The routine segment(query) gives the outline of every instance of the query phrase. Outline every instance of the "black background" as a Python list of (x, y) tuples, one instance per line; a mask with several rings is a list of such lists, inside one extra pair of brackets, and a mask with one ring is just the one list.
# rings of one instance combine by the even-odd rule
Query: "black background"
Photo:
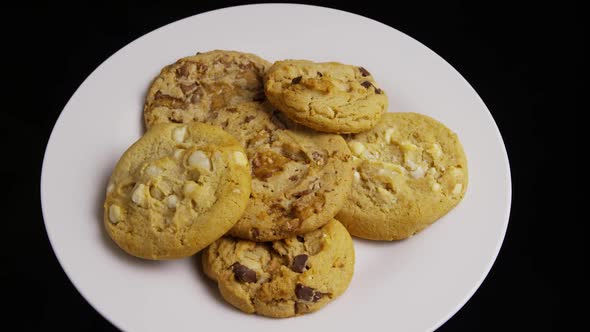
[[(438, 331), (545, 331), (560, 330), (563, 295), (557, 278), (563, 269), (555, 237), (561, 237), (549, 223), (561, 222), (562, 213), (551, 208), (558, 205), (559, 193), (555, 175), (568, 171), (554, 161), (557, 155), (566, 165), (579, 157), (568, 156), (564, 149), (578, 145), (578, 140), (555, 139), (556, 129), (563, 127), (569, 132), (577, 132), (575, 118), (568, 116), (577, 106), (578, 91), (577, 84), (582, 38), (579, 8), (562, 2), (549, 5), (488, 2), (476, 4), (470, 1), (406, 2), (397, 1), (386, 5), (364, 1), (351, 3), (322, 1), (317, 4), (349, 11), (381, 21), (415, 38), (439, 54), (458, 70), (478, 92), (492, 113), (505, 140), (512, 168), (513, 198), (511, 217), (505, 241), (495, 264), (479, 290), (457, 314), (441, 327)], [(91, 308), (70, 283), (56, 260), (45, 234), (39, 202), (39, 177), (45, 145), (56, 119), (70, 97), (86, 77), (103, 61), (120, 48), (142, 35), (170, 22), (208, 10), (245, 3), (236, 1), (195, 1), (181, 2), (121, 2), (116, 5), (82, 3), (75, 6), (50, 2), (38, 4), (14, 3), (2, 10), (3, 101), (1, 126), (2, 140), (1, 175), (8, 202), (4, 207), (2, 242), (2, 298), (9, 310), (1, 315), (17, 322), (20, 330), (56, 330), (109, 331), (117, 330)], [(303, 19), (294, 17), (288, 24), (304, 24)], [(396, 331), (393, 319), (385, 329)], [(363, 305), (359, 304), (358, 315), (362, 315)], [(573, 229), (572, 224), (561, 229)], [(196, 321), (195, 330), (201, 329)]]

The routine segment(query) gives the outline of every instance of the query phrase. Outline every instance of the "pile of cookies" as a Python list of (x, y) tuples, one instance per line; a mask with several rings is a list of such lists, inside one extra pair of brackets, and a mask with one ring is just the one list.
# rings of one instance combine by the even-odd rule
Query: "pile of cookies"
[(387, 113), (388, 98), (366, 68), (336, 63), (317, 63), (300, 60), (278, 61), (272, 64), (253, 54), (217, 50), (183, 58), (164, 68), (151, 84), (144, 107), (146, 133), (125, 152), (115, 167), (107, 188), (104, 222), (108, 235), (126, 252), (137, 257), (158, 260), (188, 257), (202, 250), (202, 262), (205, 273), (216, 282), (224, 299), (242, 311), (273, 317), (289, 317), (317, 310), (344, 292), (350, 283), (354, 268), (354, 246), (350, 235), (373, 240), (401, 240), (419, 232), (452, 209), (463, 198), (467, 185), (467, 162), (459, 140), (453, 132), (432, 118), (414, 113)]

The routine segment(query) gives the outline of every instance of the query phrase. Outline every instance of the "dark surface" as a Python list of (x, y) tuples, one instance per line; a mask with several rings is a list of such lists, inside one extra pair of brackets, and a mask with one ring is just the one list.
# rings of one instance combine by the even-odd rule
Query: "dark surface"
[[(556, 204), (554, 176), (562, 171), (553, 158), (560, 156), (559, 147), (574, 143), (546, 137), (565, 122), (558, 116), (575, 107), (577, 95), (571, 80), (577, 75), (573, 65), (579, 58), (580, 29), (579, 9), (563, 5), (499, 5), (494, 2), (477, 8), (469, 2), (439, 2), (435, 5), (422, 3), (386, 6), (364, 2), (348, 5), (337, 2), (322, 4), (361, 14), (390, 25), (422, 42), (443, 57), (461, 73), (478, 92), (492, 113), (505, 140), (512, 168), (513, 198), (511, 218), (505, 241), (497, 260), (482, 286), (462, 309), (438, 331), (557, 331), (562, 305), (562, 293), (556, 278), (561, 271), (560, 255), (556, 249), (554, 230), (548, 226), (548, 221), (557, 219), (556, 211), (550, 208)], [(66, 102), (86, 77), (103, 61), (120, 48), (140, 36), (167, 23), (201, 12), (240, 3), (227, 1), (191, 1), (174, 5), (170, 2), (149, 5), (139, 2), (114, 6), (100, 5), (71, 7), (50, 2), (43, 5), (4, 8), (2, 12), (4, 66), (9, 72), (2, 77), (9, 87), (3, 89), (2, 129), (3, 147), (1, 168), (4, 183), (8, 182), (8, 203), (2, 207), (11, 213), (2, 217), (4, 226), (1, 277), (4, 302), (9, 308), (2, 315), (18, 323), (22, 330), (55, 330), (110, 331), (115, 329), (87, 304), (68, 280), (53, 254), (43, 227), (38, 186), (43, 152), (53, 125)], [(387, 329), (395, 331), (395, 312)], [(289, 24), (304, 24), (304, 19), (294, 18)]]

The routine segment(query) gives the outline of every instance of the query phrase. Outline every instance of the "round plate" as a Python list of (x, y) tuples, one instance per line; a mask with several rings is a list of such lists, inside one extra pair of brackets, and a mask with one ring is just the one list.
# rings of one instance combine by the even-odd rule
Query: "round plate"
[[(445, 61), (422, 44), (392, 28), (367, 18), (341, 11), (313, 6), (265, 4), (229, 8), (200, 14), (168, 25), (139, 38), (110, 57), (89, 76), (70, 99), (54, 127), (45, 153), (41, 181), (42, 206), (46, 229), (56, 255), (71, 281), (94, 308), (119, 328), (129, 331), (191, 331), (213, 328), (217, 331), (243, 330), (262, 331), (304, 331), (308, 327), (359, 331), (393, 325), (398, 331), (426, 331), (435, 329), (454, 314), (476, 290), (490, 269), (500, 248), (508, 222), (511, 196), (511, 184), (508, 160), (501, 136), (486, 106), (465, 79)], [(106, 182), (119, 157), (142, 133), (142, 107), (147, 87), (162, 67), (181, 57), (212, 49), (228, 49), (255, 53), (271, 61), (289, 58), (322, 61), (331, 60), (365, 66), (390, 96), (390, 111), (423, 113), (436, 118), (456, 132), (462, 141), (468, 158), (470, 178), (467, 194), (459, 206), (430, 227), (408, 240), (390, 243), (355, 240), (357, 259), (353, 281), (345, 294), (319, 312), (293, 319), (279, 320), (244, 314), (222, 301), (215, 285), (201, 273), (198, 257), (163, 262), (141, 261), (124, 253), (105, 234), (102, 223)], [(304, 24), (284, 24), (294, 17), (304, 18)]]

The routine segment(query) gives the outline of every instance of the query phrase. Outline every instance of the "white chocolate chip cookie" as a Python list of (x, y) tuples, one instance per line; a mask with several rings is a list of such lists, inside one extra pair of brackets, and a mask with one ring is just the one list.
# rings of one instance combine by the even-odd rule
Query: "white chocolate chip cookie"
[(115, 168), (109, 182), (104, 208), (104, 224), (109, 235), (122, 249), (134, 256), (149, 259), (169, 259), (189, 256), (204, 248), (227, 232), (238, 220), (246, 207), (251, 189), (250, 167), (246, 159), (242, 157), (245, 153), (240, 143), (221, 128), (199, 123), (185, 124), (161, 124), (153, 127), (124, 153)]
[(444, 215), (460, 202), (465, 193), (468, 181), (467, 162), (462, 146), (456, 134), (439, 122), (427, 116), (414, 113), (385, 113), (378, 124), (370, 131), (345, 137), (355, 158), (356, 170), (352, 193), (336, 218), (346, 226), (352, 235), (373, 240), (397, 240), (409, 237), (425, 228)]

